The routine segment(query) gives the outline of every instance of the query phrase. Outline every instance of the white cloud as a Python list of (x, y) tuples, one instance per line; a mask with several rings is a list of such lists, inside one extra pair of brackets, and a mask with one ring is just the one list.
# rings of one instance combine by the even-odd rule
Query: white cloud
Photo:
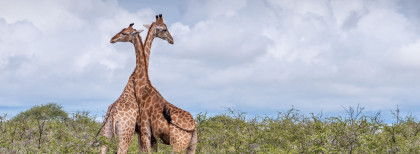
[[(307, 112), (329, 111), (333, 112), (342, 111), (342, 106), (354, 106), (360, 104), (370, 110), (384, 110), (393, 109), (397, 105), (408, 108), (416, 107), (420, 98), (416, 92), (420, 90), (418, 78), (420, 37), (418, 14), (412, 4), (390, 1), (250, 1), (242, 0), (223, 2), (223, 6), (219, 1), (192, 1), (186, 0), (178, 12), (180, 19), (169, 19), (176, 22), (167, 24), (176, 44), (172, 45), (157, 38), (153, 44), (149, 71), (152, 82), (166, 99), (181, 107), (194, 113), (207, 110), (212, 111), (223, 110), (223, 107), (234, 107), (246, 111), (271, 112), (290, 109), (292, 105)], [(65, 106), (79, 105), (72, 109), (84, 109), (83, 104), (96, 104), (87, 108), (94, 110), (99, 108), (103, 110), (119, 96), (134, 66), (134, 54), (132, 45), (127, 43), (109, 44), (109, 38), (133, 21), (138, 29), (143, 24), (154, 21), (154, 11), (145, 6), (140, 6), (138, 11), (127, 11), (116, 1), (89, 0), (85, 1), (61, 1), (49, 2), (17, 1), (13, 3), (0, 2), (0, 70), (2, 74), (0, 82), (8, 88), (0, 88), (0, 105), (8, 106), (8, 101), (23, 105), (44, 103), (48, 101), (59, 101)], [(11, 5), (23, 8), (18, 10), (11, 9)], [(28, 98), (32, 98), (39, 102), (31, 102)], [(146, 32), (142, 32), (143, 40)]]
[[(30, 1), (0, 2), (0, 30), (1, 34), (0, 39), (0, 70), (2, 75), (0, 79), (2, 87), (0, 97), (5, 98), (0, 102), (1, 106), (17, 105), (26, 106), (54, 101), (59, 101), (65, 106), (72, 106), (80, 101), (96, 101), (101, 100), (102, 105), (97, 107), (105, 109), (107, 105), (111, 104), (120, 94), (127, 81), (129, 75), (134, 68), (134, 52), (131, 44), (117, 44), (113, 45), (109, 43), (111, 37), (132, 22), (136, 23), (135, 27), (142, 28), (142, 23), (151, 22), (155, 13), (149, 9), (144, 9), (131, 13), (120, 7), (116, 1), (102, 1), (98, 0), (80, 1)], [(84, 109), (81, 105), (70, 108)], [(29, 100), (26, 98), (34, 98)]]
[[(385, 56), (419, 37), (415, 27), (411, 20), (396, 10), (394, 3), (375, 1), (371, 2), (359, 1), (344, 2), (316, 1), (268, 1), (267, 6), (261, 2), (247, 1), (246, 6), (237, 8), (233, 16), (220, 15), (216, 17), (205, 11), (201, 12), (206, 18), (201, 19), (197, 17), (185, 21), (197, 20), (196, 24), (190, 25), (185, 24), (181, 21), (173, 24), (170, 30), (175, 34), (175, 45), (171, 46), (159, 44), (154, 50), (159, 53), (152, 52), (157, 56), (151, 59), (151, 66), (155, 71), (151, 75), (152, 80), (166, 93), (175, 93), (176, 89), (185, 85), (190, 81), (194, 84), (189, 91), (193, 91), (188, 98), (203, 101), (203, 110), (210, 106), (220, 106), (226, 102), (226, 106), (243, 107), (247, 110), (254, 108), (277, 110), (289, 109), (292, 105), (308, 110), (341, 111), (343, 106), (347, 106), (361, 104), (371, 110), (386, 110), (394, 108), (398, 105), (412, 105), (401, 96), (411, 96), (410, 100), (416, 100), (420, 98), (409, 90), (405, 90), (405, 82), (411, 82), (418, 83), (411, 74), (412, 69), (402, 71), (405, 77), (396, 77), (389, 65), (396, 66)], [(168, 65), (179, 65), (178, 68), (162, 66), (161, 57), (170, 57), (179, 59)], [(178, 82), (168, 82), (156, 76), (176, 76)], [(411, 45), (400, 50), (412, 54), (416, 47)], [(196, 62), (186, 68), (182, 63), (182, 59), (187, 59)], [(175, 94), (171, 99), (177, 100)], [(176, 84), (169, 88), (168, 84)], [(412, 89), (420, 89), (415, 85)], [(213, 5), (206, 3), (205, 7)], [(414, 56), (411, 61), (416, 61)]]
[(392, 60), (397, 63), (406, 67), (411, 67), (414, 69), (419, 69), (420, 67), (420, 37), (418, 40), (412, 43), (402, 46), (391, 54), (390, 57), (391, 55), (394, 59)]

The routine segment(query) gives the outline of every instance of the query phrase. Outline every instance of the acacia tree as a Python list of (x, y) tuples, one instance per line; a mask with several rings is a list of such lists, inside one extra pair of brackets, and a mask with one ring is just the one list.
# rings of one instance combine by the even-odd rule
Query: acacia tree
[[(35, 136), (37, 144), (37, 149), (41, 149), (43, 143), (47, 140), (45, 136), (46, 131), (50, 127), (47, 127), (46, 123), (52, 121), (63, 121), (68, 118), (68, 114), (62, 110), (62, 106), (55, 103), (48, 103), (48, 104), (36, 106), (26, 111), (20, 113), (11, 119), (9, 122), (19, 124), (14, 126), (14, 132), (20, 132), (18, 137), (13, 134), (11, 138), (23, 140), (23, 145), (30, 144), (30, 141), (35, 137), (31, 134), (36, 134)], [(36, 129), (32, 128), (33, 125), (35, 125)], [(30, 133), (35, 132), (37, 133)]]

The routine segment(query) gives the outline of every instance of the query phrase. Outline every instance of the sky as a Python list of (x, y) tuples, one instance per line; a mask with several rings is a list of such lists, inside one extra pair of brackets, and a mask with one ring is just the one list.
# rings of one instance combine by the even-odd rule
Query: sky
[(135, 67), (135, 55), (133, 45), (129, 43), (109, 44), (110, 38), (131, 23), (135, 23), (134, 28), (146, 30), (141, 35), (144, 40), (147, 30), (142, 24), (152, 24), (156, 14), (162, 14), (175, 43), (172, 45), (160, 39), (155, 39), (151, 51), (149, 70), (149, 76), (152, 83), (169, 102), (193, 114), (204, 113), (222, 113), (230, 108), (257, 115), (272, 115), (294, 108), (306, 113), (343, 113), (346, 107), (364, 106), (366, 112), (379, 112), (388, 113), (398, 107), (404, 113), (420, 117), (420, 8), (420, 2), (415, 0), (272, 0), (231, 0), (227, 1), (209, 0), (152, 1), (136, 0), (18, 0), (12, 1), (0, 0), (0, 114), (14, 115), (33, 106), (53, 102), (60, 104), (68, 112), (87, 111), (102, 117), (108, 108), (120, 95)]

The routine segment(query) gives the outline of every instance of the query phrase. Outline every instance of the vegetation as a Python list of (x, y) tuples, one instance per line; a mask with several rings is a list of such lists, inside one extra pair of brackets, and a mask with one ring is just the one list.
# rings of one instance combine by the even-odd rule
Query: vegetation
[(99, 122), (94, 121), (94, 117), (85, 112), (79, 112), (70, 115), (61, 109), (62, 107), (53, 103), (44, 105), (36, 106), (27, 111), (23, 112), (8, 120), (5, 115), (0, 121), (0, 153), (81, 153), (98, 152), (97, 146), (101, 141), (101, 137), (95, 137), (96, 133), (100, 126)]
[[(398, 109), (394, 112), (395, 122), (391, 124), (385, 124), (379, 113), (374, 116), (364, 116), (363, 108), (359, 106), (355, 108), (350, 107), (345, 109), (346, 113), (344, 117), (324, 117), (320, 114), (305, 115), (294, 109), (284, 112), (280, 112), (274, 118), (269, 116), (248, 118), (245, 113), (228, 109), (227, 113), (209, 117), (204, 112), (195, 116), (198, 127), (198, 140), (197, 153), (420, 153), (420, 121), (413, 116), (401, 117)], [(94, 120), (96, 117), (86, 112), (80, 112), (69, 114), (62, 110), (60, 105), (51, 103), (44, 105), (36, 106), (9, 119), (5, 116), (0, 117), (0, 153), (98, 153), (101, 145), (105, 144), (110, 147), (110, 153), (115, 152), (116, 146), (112, 143), (106, 143), (103, 137), (97, 135), (102, 123)], [(137, 138), (135, 136), (129, 150), (130, 153), (138, 153)], [(170, 146), (159, 144), (159, 153), (166, 153), (170, 151)]]

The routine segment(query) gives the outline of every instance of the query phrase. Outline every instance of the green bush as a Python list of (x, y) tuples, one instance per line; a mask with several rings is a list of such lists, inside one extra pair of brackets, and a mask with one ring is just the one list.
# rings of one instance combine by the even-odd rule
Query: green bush
[[(279, 112), (276, 116), (250, 117), (243, 112), (228, 109), (226, 113), (210, 117), (205, 113), (201, 113), (195, 116), (197, 126), (198, 138), (197, 153), (420, 153), (420, 123), (415, 116), (409, 115), (405, 117), (401, 117), (398, 109), (391, 113), (395, 116), (395, 123), (389, 124), (384, 123), (380, 113), (373, 116), (367, 116), (363, 114), (364, 108), (358, 106), (354, 108), (350, 107), (345, 109), (345, 115), (334, 117), (325, 117), (321, 114), (304, 115), (294, 108), (285, 112)], [(52, 103), (44, 105), (36, 106), (9, 119), (6, 115), (0, 118), (0, 153), (99, 153), (101, 144), (110, 147), (109, 153), (115, 152), (116, 146), (114, 142), (107, 143), (102, 136), (96, 136), (103, 122), (94, 121), (95, 117), (86, 112), (78, 112), (70, 114), (62, 110), (60, 105)], [(138, 153), (138, 147), (137, 136), (134, 136), (128, 153)], [(158, 153), (167, 153), (171, 151), (171, 147), (160, 143)]]
[(91, 116), (86, 112), (78, 112), (70, 115), (61, 109), (62, 107), (54, 103), (50, 103), (48, 104), (34, 107), (24, 112), (22, 112), (9, 120), (6, 120), (6, 115), (0, 123), (0, 130), (1, 134), (0, 139), (0, 153), (75, 153), (100, 152), (98, 147), (101, 137), (95, 137), (96, 133), (101, 124), (93, 120), (95, 117)]

